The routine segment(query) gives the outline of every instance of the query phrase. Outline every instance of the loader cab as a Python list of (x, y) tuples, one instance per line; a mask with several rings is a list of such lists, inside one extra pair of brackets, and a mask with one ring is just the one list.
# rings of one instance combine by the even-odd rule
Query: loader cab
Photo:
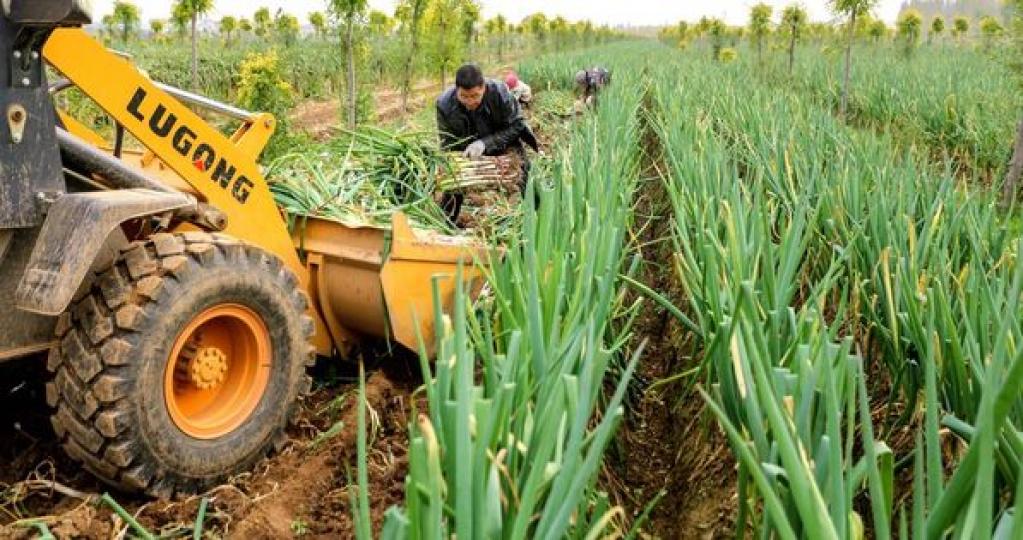
[(90, 22), (90, 9), (86, 2), (67, 0), (3, 0), (0, 21), (0, 51), (3, 76), (0, 80), (0, 204), (0, 361), (49, 349), (53, 339), (54, 318), (20, 311), (10, 305), (23, 275), (50, 202), (64, 194), (67, 190), (54, 128), (56, 120), (48, 90), (41, 50), (54, 29), (64, 26), (78, 26)]

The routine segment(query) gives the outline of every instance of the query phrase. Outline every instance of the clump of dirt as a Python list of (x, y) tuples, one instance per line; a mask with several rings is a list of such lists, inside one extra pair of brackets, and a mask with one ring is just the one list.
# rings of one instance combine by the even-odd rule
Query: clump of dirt
[[(350, 500), (356, 470), (357, 396), (353, 391), (343, 413), (333, 425), (341, 425), (337, 434), (326, 440), (316, 438), (277, 457), (268, 465), (267, 473), (257, 474), (243, 483), (246, 492), (253, 494), (253, 500), (244, 510), (233, 513), (238, 522), (230, 527), (229, 536), (239, 538), (277, 538), (300, 534), (324, 535), (330, 537), (352, 537), (354, 533)], [(378, 371), (367, 380), (366, 397), (370, 409), (368, 421), (371, 440), (369, 451), (369, 495), (373, 521), (378, 525), (388, 507), (403, 500), (403, 482), (407, 467), (407, 428), (412, 386)]]

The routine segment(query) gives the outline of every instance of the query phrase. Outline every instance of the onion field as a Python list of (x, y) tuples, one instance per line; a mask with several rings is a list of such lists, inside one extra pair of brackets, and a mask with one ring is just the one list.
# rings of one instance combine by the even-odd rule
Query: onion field
[[(687, 494), (665, 490), (624, 514), (605, 490), (620, 458), (608, 437), (628, 437), (631, 399), (652, 399), (680, 412), (683, 400), (703, 400), (695, 416), (674, 418), (682, 424), (711, 419), (727, 440), (732, 483), (723, 494), (730, 535), (789, 538), (970, 538), (1015, 536), (1019, 476), (1020, 300), (1023, 270), (1016, 262), (1021, 245), (1015, 209), (1002, 206), (990, 184), (1010, 158), (1013, 115), (1021, 106), (1003, 65), (968, 50), (947, 49), (907, 63), (886, 49), (856, 70), (850, 121), (835, 118), (835, 81), (824, 60), (810, 61), (795, 84), (758, 71), (753, 61), (726, 65), (650, 44), (629, 44), (522, 65), (522, 74), (541, 80), (564, 66), (598, 57), (621, 75), (594, 115), (574, 127), (571, 142), (557, 153), (552, 189), (541, 191), (539, 209), (526, 209), (518, 243), (491, 275), (494, 297), (448, 321), (445, 353), (424, 390), (430, 406), (409, 429), (413, 442), (404, 505), (395, 506), (383, 521), (384, 536), (423, 531), (423, 537), (585, 537), (641, 531), (652, 514), (659, 534), (689, 537), (691, 523), (671, 519)], [(673, 318), (668, 335), (644, 325), (643, 311), (652, 309)], [(675, 371), (654, 382), (637, 376), (660, 362)], [(914, 74), (949, 70), (922, 83)], [(659, 355), (651, 357), (645, 346), (660, 340)], [(603, 475), (596, 455), (609, 448)], [(972, 69), (950, 74), (963, 61)]]
[[(318, 362), (314, 389), (285, 449), (255, 471), (207, 493), (171, 501), (149, 501), (111, 493), (50, 453), (40, 430), (39, 459), (8, 458), (19, 475), (0, 475), (0, 537), (29, 538), (46, 527), (80, 537), (189, 535), (197, 514), (209, 538), (303, 537), (372, 539), (667, 538), (860, 539), (1023, 538), (1023, 223), (1016, 194), (1004, 189), (1023, 115), (1023, 15), (1010, 16), (1003, 32), (921, 43), (901, 26), (894, 37), (854, 34), (847, 88), (843, 25), (819, 25), (790, 47), (781, 23), (759, 48), (755, 30), (668, 27), (658, 41), (591, 29), (557, 47), (526, 31), (509, 35), (536, 54), (518, 56), (497, 32), (474, 43), (489, 73), (514, 69), (537, 95), (526, 116), (542, 139), (525, 194), (477, 204), (471, 228), (448, 222), (436, 193), (452, 187), (502, 183), (511, 166), (498, 160), (484, 165), (439, 151), (430, 98), (385, 122), (360, 113), (358, 125), (332, 125), (318, 138), (295, 125), (296, 105), (324, 100), (344, 112), (348, 89), (336, 43), (309, 36), (282, 48), (250, 39), (219, 55), (217, 37), (200, 42), (201, 92), (279, 113), (283, 127), (261, 160), (280, 209), (297, 228), (303, 215), (382, 225), (396, 209), (406, 212), (417, 227), (489, 242), (482, 294), (460, 289), (452, 313), (435, 312), (438, 352), (373, 350), (347, 366)], [(164, 39), (130, 44), (136, 63), (155, 77), (188, 87), (189, 51)], [(385, 33), (360, 53), (361, 93), (402, 83), (403, 60)], [(596, 64), (612, 70), (613, 81), (584, 112), (573, 111), (574, 72)], [(76, 489), (62, 499), (30, 483), (46, 479)], [(113, 126), (74, 95), (67, 107), (94, 115), (94, 127)], [(417, 59), (414, 76), (433, 80), (437, 66)]]
[(668, 466), (641, 505), (622, 504), (623, 494), (609, 491), (632, 465), (611, 439), (628, 441), (638, 402), (655, 401), (681, 426), (712, 420), (702, 444), (663, 448), (660, 452), (713, 452), (725, 436), (728, 485), (716, 496), (726, 515), (717, 534), (787, 538), (941, 538), (1015, 537), (1019, 473), (1020, 297), (1023, 287), (1018, 220), (991, 185), (1009, 160), (1018, 98), (1005, 66), (972, 50), (948, 48), (908, 61), (883, 47), (856, 69), (849, 121), (836, 117), (837, 84), (825, 58), (806, 58), (794, 83), (749, 61), (722, 65), (700, 54), (638, 42), (524, 63), (519, 72), (557, 88), (557, 72), (598, 59), (614, 68), (617, 80), (593, 115), (573, 126), (571, 140), (557, 150), (549, 189), (540, 188), (540, 208), (526, 208), (513, 249), (492, 270), (493, 296), (446, 321), (446, 345), (434, 371), (424, 363), (426, 408), (409, 428), (412, 443), (404, 503), (392, 508), (383, 521), (384, 536), (548, 537), (589, 537), (646, 532), (690, 538), (686, 499)]

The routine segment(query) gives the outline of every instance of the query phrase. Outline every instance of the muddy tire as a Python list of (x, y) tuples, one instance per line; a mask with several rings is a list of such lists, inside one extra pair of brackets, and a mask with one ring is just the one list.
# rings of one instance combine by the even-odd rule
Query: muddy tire
[[(193, 232), (180, 234), (159, 234), (131, 246), (80, 290), (76, 300), (56, 324), (59, 343), (49, 354), (48, 369), (53, 377), (45, 389), (53, 426), (67, 453), (95, 475), (121, 489), (163, 497), (204, 490), (246, 469), (285, 443), (284, 431), (297, 406), (298, 397), (311, 388), (307, 369), (314, 360), (311, 319), (305, 313), (308, 301), (294, 274), (275, 256), (226, 236)], [(221, 395), (246, 397), (217, 425), (203, 407)], [(214, 393), (212, 400), (184, 403), (176, 398), (179, 386), (188, 383)], [(189, 339), (203, 340), (203, 333), (221, 339), (220, 348), (192, 345)], [(211, 326), (196, 326), (202, 313), (213, 313)], [(237, 358), (258, 357), (252, 351), (262, 354), (248, 369)]]

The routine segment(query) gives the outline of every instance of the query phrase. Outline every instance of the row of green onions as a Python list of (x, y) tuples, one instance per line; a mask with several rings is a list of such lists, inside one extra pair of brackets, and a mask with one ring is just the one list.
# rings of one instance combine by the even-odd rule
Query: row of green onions
[[(655, 119), (666, 160), (665, 186), (674, 209), (673, 245), (662, 256), (673, 260), (685, 307), (676, 313), (701, 336), (700, 378), (708, 404), (728, 436), (739, 466), (739, 535), (750, 527), (758, 538), (863, 538), (867, 529), (875, 538), (1016, 538), (1023, 532), (1014, 515), (1020, 510), (1023, 406), (1018, 390), (1023, 370), (1019, 305), (1023, 266), (1017, 263), (1021, 246), (987, 192), (962, 186), (950, 170), (900, 151), (892, 138), (843, 126), (828, 111), (787, 90), (745, 83), (750, 74), (689, 58), (671, 60), (665, 51), (664, 63), (675, 68), (658, 73)], [(900, 425), (913, 428), (917, 442), (911, 449), (891, 448), (880, 439)], [(881, 385), (866, 374), (886, 374), (894, 389), (879, 396)], [(912, 486), (898, 485), (898, 477), (911, 469)], [(960, 448), (957, 459), (941, 451), (949, 445)], [(879, 419), (873, 408), (879, 401), (887, 403)]]
[[(551, 163), (547, 183), (534, 177), (522, 216), (502, 258), (488, 261), (486, 276), (491, 292), (475, 305), (460, 288), (453, 314), (436, 313), (439, 349), (432, 367), (423, 355), (425, 410), (411, 416), (408, 472), (404, 503), (389, 510), (380, 533), (382, 538), (596, 538), (623, 526), (623, 510), (597, 489), (596, 480), (604, 452), (623, 413), (622, 401), (639, 353), (623, 362), (630, 325), (613, 323), (624, 314), (635, 314), (638, 304), (626, 303), (619, 276), (629, 272), (628, 233), (638, 168), (639, 82), (621, 85), (597, 112), (576, 126)], [(616, 382), (608, 392), (605, 382), (614, 373)], [(532, 205), (533, 193), (539, 195), (539, 208)], [(361, 516), (368, 512), (365, 505), (356, 505)], [(360, 539), (373, 535), (364, 527)]]

